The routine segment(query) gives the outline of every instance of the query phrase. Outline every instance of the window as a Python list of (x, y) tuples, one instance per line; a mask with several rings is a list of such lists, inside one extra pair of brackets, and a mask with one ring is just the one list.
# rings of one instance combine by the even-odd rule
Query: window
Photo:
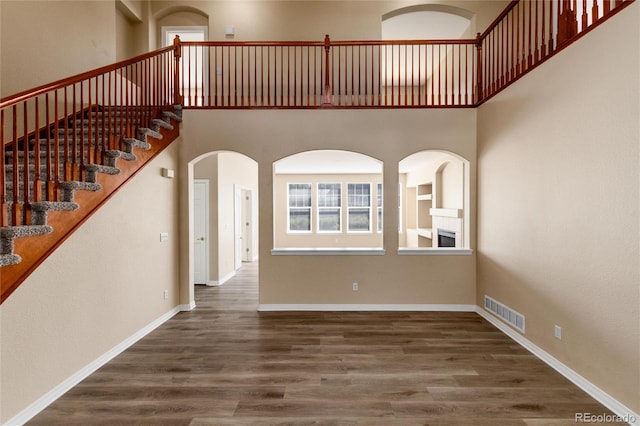
[(288, 228), (289, 232), (311, 232), (311, 184), (305, 183), (290, 183), (288, 186)]
[(382, 203), (383, 197), (382, 199), (383, 190), (382, 183), (378, 183), (377, 186), (377, 230), (378, 232), (382, 232), (383, 226), (383, 217), (382, 213), (383, 209)]
[(318, 232), (341, 232), (341, 183), (318, 183), (317, 195), (318, 215)]
[(367, 232), (371, 231), (371, 185), (368, 183), (348, 183), (348, 232)]

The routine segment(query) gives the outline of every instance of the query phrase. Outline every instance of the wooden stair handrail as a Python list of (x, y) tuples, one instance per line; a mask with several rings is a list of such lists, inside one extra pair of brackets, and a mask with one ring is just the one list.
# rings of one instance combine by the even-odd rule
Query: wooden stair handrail
[(144, 60), (152, 58), (166, 52), (173, 51), (176, 47), (170, 46), (161, 49), (98, 68), (65, 78), (11, 95), (0, 99), (0, 109), (4, 109), (13, 105), (26, 101), (30, 99), (53, 91), (62, 89), (67, 86), (87, 80), (128, 66)]

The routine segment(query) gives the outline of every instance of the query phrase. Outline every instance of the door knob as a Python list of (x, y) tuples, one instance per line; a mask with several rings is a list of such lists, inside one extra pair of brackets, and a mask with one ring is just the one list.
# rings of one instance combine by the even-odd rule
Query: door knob
[(196, 240), (200, 241), (204, 241), (205, 239), (205, 237), (201, 237)]

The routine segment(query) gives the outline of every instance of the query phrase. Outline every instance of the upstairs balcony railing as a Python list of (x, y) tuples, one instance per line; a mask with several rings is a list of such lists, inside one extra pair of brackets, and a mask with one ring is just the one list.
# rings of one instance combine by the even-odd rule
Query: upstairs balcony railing
[(472, 39), (442, 40), (350, 41), (333, 41), (327, 35), (323, 41), (311, 42), (175, 42), (181, 58), (177, 88), (186, 108), (318, 108), (322, 107), (347, 108), (412, 108), (473, 107), (484, 101), (634, 0), (513, 0), (485, 32)]

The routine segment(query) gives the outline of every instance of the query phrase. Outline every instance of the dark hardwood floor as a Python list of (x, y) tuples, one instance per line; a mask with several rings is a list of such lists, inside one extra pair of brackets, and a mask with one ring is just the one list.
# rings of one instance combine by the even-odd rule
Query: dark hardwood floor
[(196, 287), (197, 308), (191, 312), (180, 313), (97, 371), (43, 411), (29, 423), (35, 425), (161, 424), (182, 425), (515, 425), (575, 425), (575, 413), (610, 414), (605, 408), (475, 313), (385, 312), (302, 312), (257, 313), (257, 264), (246, 264), (234, 278), (221, 287)]

